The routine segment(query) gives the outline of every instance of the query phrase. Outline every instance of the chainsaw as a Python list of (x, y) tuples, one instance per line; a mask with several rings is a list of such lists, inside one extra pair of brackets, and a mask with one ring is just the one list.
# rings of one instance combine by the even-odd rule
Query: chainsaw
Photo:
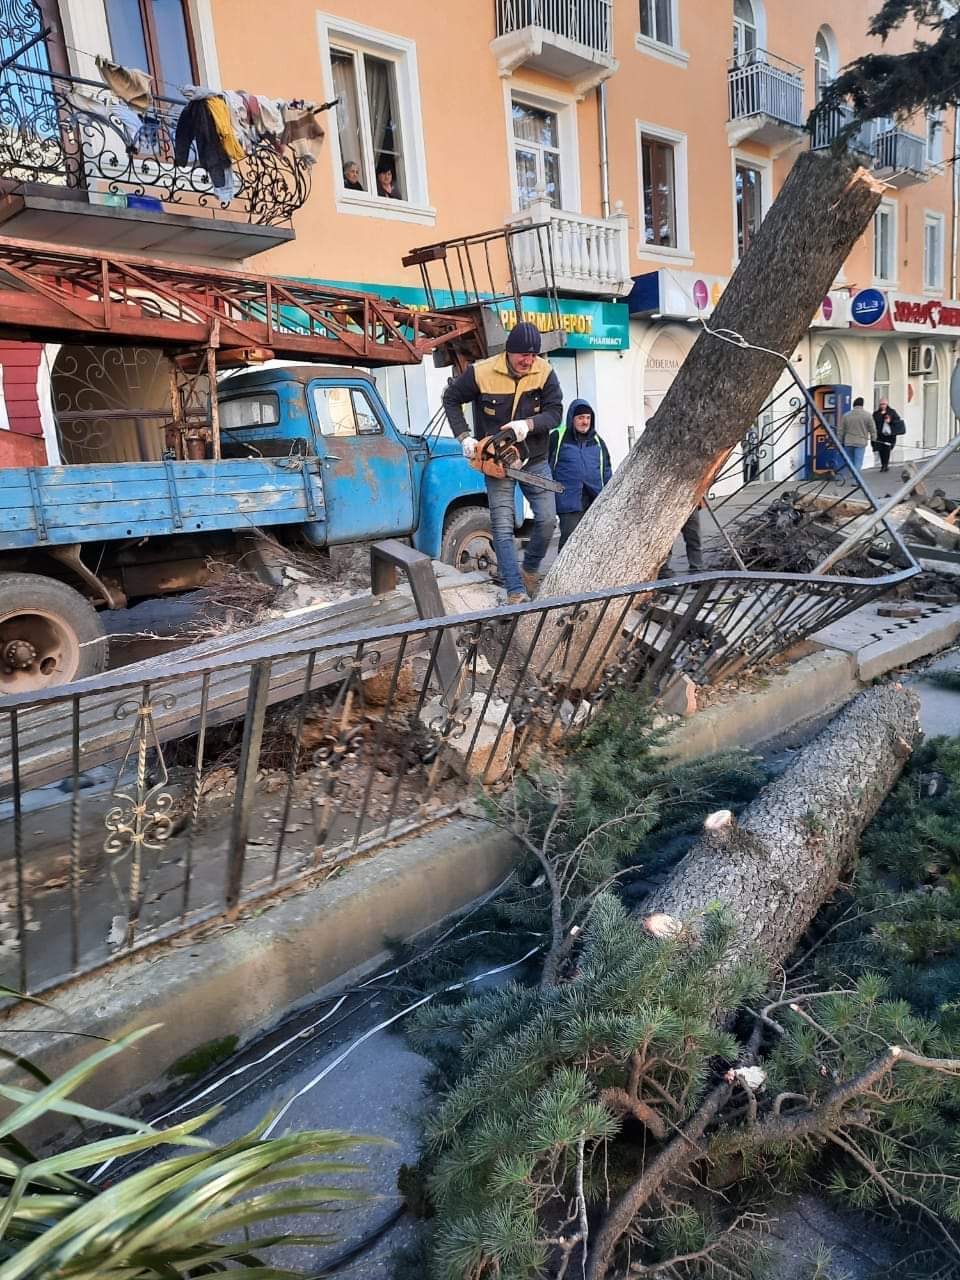
[(480, 446), (470, 465), (489, 477), (499, 479), (510, 478), (532, 487), (556, 493), (564, 493), (564, 487), (553, 479), (529, 473), (523, 469), (515, 435), (511, 429), (504, 429), (480, 441)]

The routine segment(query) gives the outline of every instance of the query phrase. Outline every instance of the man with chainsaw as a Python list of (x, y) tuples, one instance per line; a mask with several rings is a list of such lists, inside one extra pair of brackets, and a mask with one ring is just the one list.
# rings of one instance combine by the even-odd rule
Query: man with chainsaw
[[(547, 456), (550, 431), (562, 421), (563, 398), (560, 384), (548, 361), (540, 355), (540, 331), (532, 323), (520, 322), (509, 332), (504, 353), (476, 362), (448, 383), (441, 400), (452, 429), (470, 463), (485, 474), (494, 547), (510, 605), (523, 602), (534, 595), (539, 584), (539, 569), (557, 524), (555, 494), (561, 487), (553, 480)], [(514, 540), (516, 483), (534, 511), (534, 528), (520, 567)], [(473, 404), (474, 428), (472, 435), (462, 408), (467, 402)]]

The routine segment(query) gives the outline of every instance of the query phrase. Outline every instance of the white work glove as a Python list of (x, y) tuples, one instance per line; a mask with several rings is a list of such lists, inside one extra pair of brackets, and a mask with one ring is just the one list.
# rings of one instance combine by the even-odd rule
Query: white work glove
[(473, 460), (477, 452), (479, 443), (474, 437), (467, 435), (461, 440), (463, 455), (468, 461)]
[(524, 441), (530, 430), (527, 420), (517, 420), (507, 423), (504, 429), (509, 430), (513, 432), (518, 443)]

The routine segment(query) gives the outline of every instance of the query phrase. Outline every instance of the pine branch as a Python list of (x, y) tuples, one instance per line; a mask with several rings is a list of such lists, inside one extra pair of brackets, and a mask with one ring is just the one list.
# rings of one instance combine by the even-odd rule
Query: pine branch
[(627, 1270), (627, 1276), (654, 1276), (669, 1273), (677, 1274), (676, 1268), (702, 1262), (709, 1261), (723, 1273), (738, 1280), (744, 1272), (729, 1267), (715, 1255), (730, 1250), (737, 1239), (744, 1234), (744, 1224), (755, 1230), (767, 1221), (761, 1214), (743, 1213), (726, 1229), (722, 1236), (697, 1251), (676, 1255), (663, 1261), (651, 1264), (632, 1263)]

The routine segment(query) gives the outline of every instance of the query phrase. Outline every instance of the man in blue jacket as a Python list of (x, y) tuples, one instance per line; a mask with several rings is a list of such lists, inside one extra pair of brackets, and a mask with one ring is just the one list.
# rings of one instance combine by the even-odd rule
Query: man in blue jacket
[(549, 459), (554, 479), (564, 486), (564, 492), (557, 495), (556, 503), (560, 524), (560, 551), (612, 473), (609, 450), (596, 431), (594, 411), (586, 400), (576, 399), (568, 407), (565, 425), (557, 427), (550, 434)]

